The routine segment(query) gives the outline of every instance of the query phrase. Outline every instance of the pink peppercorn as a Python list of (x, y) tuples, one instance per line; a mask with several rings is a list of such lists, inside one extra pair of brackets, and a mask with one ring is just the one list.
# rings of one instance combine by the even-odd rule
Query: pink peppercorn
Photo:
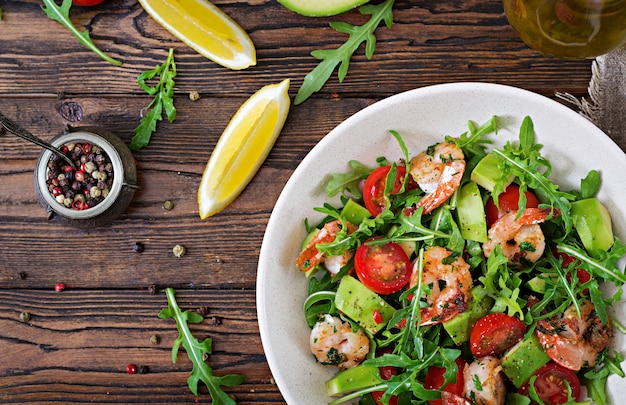
[(60, 292), (64, 290), (66, 287), (64, 283), (57, 283), (54, 287), (54, 288), (56, 292)]

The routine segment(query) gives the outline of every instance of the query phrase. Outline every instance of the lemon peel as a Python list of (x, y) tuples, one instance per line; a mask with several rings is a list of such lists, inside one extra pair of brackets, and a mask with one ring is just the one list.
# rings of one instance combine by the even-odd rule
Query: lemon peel
[(269, 153), (282, 129), (290, 107), (290, 99), (288, 93), (290, 82), (288, 78), (279, 83), (264, 86), (243, 103), (233, 117), (220, 137), (209, 159), (202, 176), (197, 195), (200, 218), (205, 219), (221, 211), (237, 197), (252, 179)]
[(256, 64), (256, 50), (250, 38), (243, 28), (216, 6), (207, 0), (138, 0), (146, 12), (158, 23), (176, 37), (203, 56), (229, 69), (240, 70)]

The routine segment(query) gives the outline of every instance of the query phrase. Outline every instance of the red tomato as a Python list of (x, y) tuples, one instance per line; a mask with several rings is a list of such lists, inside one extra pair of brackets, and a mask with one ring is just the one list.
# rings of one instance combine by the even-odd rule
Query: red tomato
[[(424, 383), (424, 387), (428, 389), (448, 392), (459, 396), (463, 396), (464, 380), (463, 371), (467, 363), (465, 359), (458, 357), (455, 362), (456, 362), (458, 369), (456, 377), (456, 382), (450, 382), (443, 388), (445, 368), (435, 366), (431, 366), (428, 370)], [(443, 405), (443, 401), (440, 399), (435, 400), (429, 400), (429, 405)]]
[(105, 0), (72, 0), (72, 2), (74, 5), (81, 6), (94, 6), (99, 4), (103, 2)]
[(470, 337), (470, 347), (471, 351), (475, 357), (492, 356), (499, 356), (522, 339), (526, 330), (526, 326), (520, 319), (501, 313), (493, 313), (485, 316), (478, 321), (471, 330)]
[[(567, 403), (567, 394), (568, 392), (566, 382), (571, 387), (572, 397), (576, 401), (580, 400), (580, 381), (574, 372), (552, 361), (541, 368), (533, 375), (537, 377), (534, 383), (534, 388), (539, 398), (543, 401), (545, 405), (553, 405)], [(530, 383), (530, 379), (519, 388), (519, 393), (525, 395), (529, 395)]]
[[(381, 166), (372, 171), (365, 181), (363, 192), (365, 206), (373, 216), (376, 216), (384, 210), (385, 206), (384, 192), (386, 185), (386, 179), (388, 174), (391, 169), (391, 166)], [(396, 179), (391, 194), (397, 193), (400, 189), (406, 173), (406, 168), (403, 166), (396, 166)]]
[(375, 239), (370, 239), (357, 248), (354, 262), (355, 270), (360, 281), (369, 289), (379, 294), (390, 294), (399, 291), (409, 282), (412, 269), (410, 259), (400, 245), (394, 242), (390, 242), (380, 245), (370, 245), (366, 243)]
[[(397, 374), (397, 369), (392, 366), (384, 366), (379, 368), (380, 377), (384, 380), (388, 380)], [(377, 405), (383, 405), (381, 400), (384, 393), (384, 391), (375, 391), (371, 393), (373, 399)], [(392, 347), (385, 347), (377, 350), (377, 357), (379, 357), (386, 353), (392, 353)], [(398, 400), (397, 396), (391, 396), (389, 400), (389, 405), (397, 405)]]
[[(574, 263), (577, 259), (565, 253), (557, 251), (556, 248), (551, 251), (558, 260), (559, 256), (562, 260), (562, 264), (564, 268), (568, 267), (572, 263)], [(588, 282), (591, 278), (590, 274), (585, 270), (580, 268), (576, 270), (578, 279), (581, 284)], [(567, 281), (571, 283), (571, 273), (567, 273), (566, 276)], [(584, 289), (581, 294), (588, 295), (589, 289)]]
[[(508, 212), (519, 209), (519, 186), (515, 184), (510, 184), (502, 193), (498, 195), (498, 200), (499, 208), (496, 207), (492, 197), (487, 200), (485, 208), (486, 210), (486, 216), (487, 226), (489, 227), (501, 217)], [(526, 197), (526, 208), (537, 208), (539, 204), (539, 201), (533, 192), (527, 190), (525, 193)]]

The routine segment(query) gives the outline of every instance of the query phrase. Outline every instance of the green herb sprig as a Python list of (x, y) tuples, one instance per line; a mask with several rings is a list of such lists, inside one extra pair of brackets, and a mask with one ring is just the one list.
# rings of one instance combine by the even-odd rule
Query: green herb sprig
[(60, 6), (56, 4), (54, 0), (43, 0), (42, 8), (49, 18), (60, 23), (64, 26), (77, 38), (79, 42), (102, 58), (104, 60), (116, 66), (121, 66), (122, 62), (114, 59), (98, 48), (93, 42), (90, 37), (89, 31), (79, 31), (72, 23), (69, 16), (69, 11), (73, 0), (64, 0)]
[[(131, 141), (130, 149), (134, 151), (138, 150), (148, 145), (152, 135), (156, 130), (157, 122), (162, 120), (162, 114), (164, 109), (169, 122), (173, 122), (176, 116), (176, 109), (173, 102), (174, 87), (175, 85), (174, 79), (177, 73), (174, 58), (173, 48), (170, 48), (165, 62), (161, 65), (157, 65), (154, 69), (145, 71), (138, 76), (138, 85), (147, 93), (154, 97), (147, 108), (149, 111), (141, 120), (139, 126), (135, 128), (135, 134)], [(156, 77), (159, 77), (158, 83), (153, 86), (148, 85), (146, 82)]]
[(349, 34), (349, 39), (337, 49), (321, 49), (312, 51), (311, 55), (322, 62), (307, 74), (294, 100), (294, 104), (299, 104), (306, 100), (314, 93), (320, 90), (330, 77), (335, 69), (339, 64), (338, 77), (341, 84), (347, 74), (351, 57), (364, 40), (366, 44), (365, 52), (367, 59), (371, 59), (375, 50), (376, 40), (374, 32), (383, 20), (387, 27), (391, 28), (393, 20), (392, 6), (396, 0), (387, 0), (379, 5), (366, 5), (359, 8), (360, 14), (371, 15), (371, 19), (364, 25), (358, 26), (343, 22), (331, 22), (330, 26), (339, 32)]
[(245, 380), (245, 375), (232, 374), (219, 377), (213, 375), (213, 371), (204, 360), (205, 355), (211, 354), (212, 350), (212, 339), (208, 338), (201, 342), (195, 338), (188, 327), (188, 323), (199, 323), (204, 319), (199, 313), (187, 310), (182, 312), (177, 303), (175, 297), (175, 292), (173, 288), (166, 288), (165, 292), (168, 300), (168, 307), (162, 309), (158, 315), (159, 318), (166, 319), (173, 318), (176, 322), (177, 327), (179, 334), (173, 345), (172, 352), (172, 361), (176, 364), (179, 347), (182, 345), (193, 365), (192, 371), (188, 379), (188, 387), (194, 395), (198, 396), (198, 384), (201, 380), (206, 385), (212, 398), (213, 404), (218, 405), (233, 405), (237, 403), (221, 389), (222, 386), (236, 386), (241, 384)]

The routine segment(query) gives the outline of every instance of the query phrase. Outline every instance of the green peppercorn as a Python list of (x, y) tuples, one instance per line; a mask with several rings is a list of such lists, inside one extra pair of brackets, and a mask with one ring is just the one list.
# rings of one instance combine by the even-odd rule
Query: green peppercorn
[(19, 316), (19, 319), (23, 322), (28, 322), (31, 318), (30, 312), (22, 311)]
[(163, 208), (168, 211), (173, 209), (174, 205), (174, 203), (172, 201), (168, 200), (163, 203)]
[(189, 97), (191, 101), (196, 101), (200, 99), (200, 94), (196, 91), (192, 91), (189, 93)]
[(179, 258), (184, 256), (186, 253), (186, 249), (183, 245), (177, 244), (179, 245), (174, 246), (173, 251), (174, 256)]
[(160, 337), (156, 335), (152, 335), (150, 338), (150, 343), (154, 345), (158, 345), (160, 342)]

